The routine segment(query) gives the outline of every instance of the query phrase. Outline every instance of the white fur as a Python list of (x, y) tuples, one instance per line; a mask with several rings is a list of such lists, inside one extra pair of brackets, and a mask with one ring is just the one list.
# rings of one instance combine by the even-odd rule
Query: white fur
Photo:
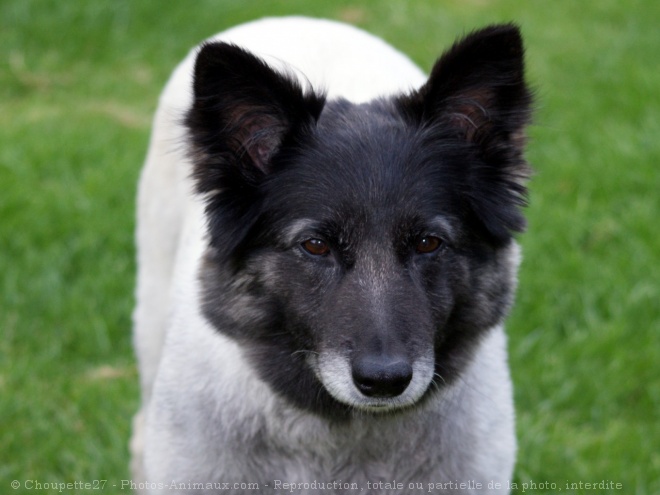
[(423, 396), (432, 380), (434, 371), (434, 359), (430, 349), (429, 356), (425, 356), (413, 363), (413, 379), (402, 395), (390, 398), (368, 397), (362, 394), (352, 380), (350, 363), (345, 356), (335, 353), (327, 353), (319, 355), (311, 355), (309, 361), (316, 374), (331, 395), (343, 403), (350, 404), (354, 407), (370, 411), (382, 411), (404, 407), (413, 404)]
[[(289, 405), (274, 394), (245, 361), (240, 346), (211, 327), (200, 312), (198, 268), (206, 243), (202, 201), (193, 195), (190, 177), (191, 165), (183, 153), (184, 131), (179, 121), (191, 102), (191, 75), (195, 54), (193, 50), (175, 71), (160, 99), (147, 159), (140, 180), (137, 231), (139, 265), (134, 339), (139, 363), (143, 401), (132, 440), (134, 481), (168, 485), (174, 480), (184, 482), (262, 482), (261, 489), (250, 493), (269, 493), (262, 483), (325, 481), (357, 482), (367, 491), (367, 481), (442, 482), (459, 480), (465, 475), (484, 484), (484, 490), (459, 490), (455, 493), (485, 493), (488, 482), (506, 483), (511, 475), (515, 454), (512, 397), (503, 330), (498, 326), (487, 334), (461, 380), (412, 411), (395, 417), (365, 414), (346, 424), (333, 424)], [(234, 28), (215, 37), (245, 47), (279, 68), (286, 67), (314, 87), (327, 89), (330, 98), (339, 95), (356, 102), (421, 86), (426, 77), (410, 60), (380, 40), (354, 28), (334, 22), (292, 17), (257, 21)], [(423, 384), (410, 388), (415, 398)], [(190, 493), (207, 493), (213, 490), (189, 489)], [(152, 484), (162, 493), (174, 491)], [(347, 370), (329, 371), (344, 376)], [(314, 493), (311, 489), (294, 493)]]

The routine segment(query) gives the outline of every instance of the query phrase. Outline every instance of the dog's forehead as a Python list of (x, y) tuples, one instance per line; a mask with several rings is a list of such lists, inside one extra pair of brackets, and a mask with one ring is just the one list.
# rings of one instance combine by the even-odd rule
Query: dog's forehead
[(327, 102), (317, 122), (317, 128), (320, 133), (331, 133), (346, 136), (366, 133), (385, 128), (391, 131), (397, 128), (404, 129), (404, 122), (393, 103), (385, 98), (357, 104), (343, 99), (331, 100)]
[(344, 194), (357, 195), (361, 198), (374, 198), (395, 186), (397, 196), (401, 195), (407, 178), (415, 178), (408, 169), (420, 155), (417, 143), (417, 130), (408, 124), (385, 99), (362, 104), (354, 104), (344, 100), (329, 101), (320, 117), (307, 144), (307, 148), (301, 155), (295, 166), (300, 177), (313, 175), (316, 179), (310, 182), (318, 187), (319, 192), (325, 189), (339, 199)]
[(384, 232), (394, 232), (402, 224), (414, 218), (428, 220), (451, 213), (446, 206), (451, 177), (443, 177), (441, 158), (429, 155), (419, 128), (410, 125), (386, 99), (364, 104), (355, 104), (340, 100), (329, 103), (321, 116), (310, 140), (288, 157), (288, 165), (270, 179), (266, 196), (270, 211), (277, 211), (282, 219), (308, 219), (303, 222), (294, 222), (288, 231), (311, 230), (312, 225), (341, 225), (341, 231), (365, 234), (374, 225)]
[(354, 174), (356, 179), (366, 179), (364, 186), (386, 185), (378, 180), (389, 181), (388, 185), (395, 185), (397, 195), (407, 185), (418, 187), (431, 179), (435, 182), (445, 182), (455, 177), (451, 163), (468, 160), (469, 148), (462, 142), (458, 142), (451, 133), (444, 132), (443, 127), (412, 122), (408, 116), (402, 114), (394, 100), (383, 98), (366, 103), (354, 104), (344, 100), (330, 102), (326, 105), (313, 132), (310, 141), (313, 159), (300, 162), (304, 166), (314, 167), (314, 172), (323, 175)]

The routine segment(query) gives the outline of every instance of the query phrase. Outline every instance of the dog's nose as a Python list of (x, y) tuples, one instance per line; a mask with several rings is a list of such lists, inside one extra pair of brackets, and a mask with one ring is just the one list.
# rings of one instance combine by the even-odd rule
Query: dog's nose
[(354, 361), (352, 368), (352, 376), (355, 384), (362, 394), (369, 397), (378, 397), (382, 398), (395, 397), (403, 393), (412, 379), (413, 373), (412, 367), (406, 360), (399, 358), (384, 358), (381, 356), (375, 357), (365, 356)]

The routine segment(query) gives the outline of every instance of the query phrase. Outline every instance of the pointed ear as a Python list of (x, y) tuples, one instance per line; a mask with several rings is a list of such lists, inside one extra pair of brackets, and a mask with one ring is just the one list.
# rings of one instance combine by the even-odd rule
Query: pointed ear
[(194, 97), (193, 104), (187, 115), (186, 122), (189, 132), (198, 191), (207, 192), (226, 188), (226, 184), (218, 183), (223, 177), (239, 175), (253, 185), (258, 179), (271, 171), (271, 160), (287, 139), (316, 121), (324, 105), (324, 97), (311, 92), (305, 93), (297, 81), (272, 69), (262, 60), (245, 50), (232, 44), (214, 42), (203, 45), (197, 56), (194, 72)]
[(463, 193), (472, 210), (494, 240), (503, 241), (509, 238), (512, 232), (524, 230), (526, 224), (519, 207), (526, 205), (526, 181), (529, 175), (529, 169), (524, 159), (525, 129), (531, 118), (532, 94), (525, 81), (524, 72), (524, 51), (520, 31), (514, 24), (492, 26), (475, 32), (460, 40), (437, 61), (426, 84), (417, 91), (398, 100), (399, 110), (409, 119), (421, 126), (430, 128), (439, 139), (456, 139), (468, 146), (472, 158), (464, 160), (460, 173), (463, 178)]
[(458, 41), (435, 63), (428, 81), (420, 90), (403, 99), (403, 105), (407, 107), (407, 112), (422, 121), (439, 121), (449, 126), (464, 140), (478, 144), (488, 140), (494, 134), (499, 138), (516, 140), (530, 119), (532, 97), (524, 78), (524, 51), (520, 31), (514, 24), (491, 26), (475, 32)]

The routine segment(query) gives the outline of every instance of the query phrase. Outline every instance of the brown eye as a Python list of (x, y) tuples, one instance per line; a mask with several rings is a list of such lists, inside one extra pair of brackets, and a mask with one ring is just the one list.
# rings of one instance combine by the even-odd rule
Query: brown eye
[(330, 249), (326, 242), (320, 239), (312, 238), (302, 243), (301, 247), (308, 253), (315, 256), (324, 256), (330, 253)]
[(416, 251), (421, 254), (428, 254), (434, 252), (439, 249), (442, 244), (442, 240), (437, 237), (433, 236), (425, 236), (420, 239), (416, 247)]

